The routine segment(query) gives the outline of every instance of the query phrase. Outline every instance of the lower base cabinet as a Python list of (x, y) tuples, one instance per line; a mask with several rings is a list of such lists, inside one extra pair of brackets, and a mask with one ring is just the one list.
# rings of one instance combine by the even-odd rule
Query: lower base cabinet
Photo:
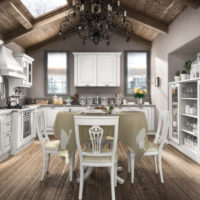
[(12, 131), (11, 128), (12, 130), (11, 121), (11, 113), (8, 113), (4, 114), (0, 114), (0, 161), (1, 161), (5, 159), (9, 156), (9, 153), (11, 149), (11, 135)]

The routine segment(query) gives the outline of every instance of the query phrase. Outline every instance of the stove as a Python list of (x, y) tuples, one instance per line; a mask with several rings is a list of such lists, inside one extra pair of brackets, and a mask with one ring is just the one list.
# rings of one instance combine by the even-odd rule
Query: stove
[(17, 106), (6, 106), (0, 107), (0, 109), (23, 109), (30, 108), (28, 106), (22, 105), (23, 106), (19, 105), (15, 105)]

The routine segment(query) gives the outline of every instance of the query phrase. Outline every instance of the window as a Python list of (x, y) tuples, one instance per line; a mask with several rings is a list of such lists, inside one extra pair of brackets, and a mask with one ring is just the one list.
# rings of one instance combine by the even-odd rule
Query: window
[(67, 4), (67, 0), (21, 0), (22, 2), (33, 16), (34, 18), (35, 16), (35, 18), (45, 14), (58, 8), (63, 6)]
[(150, 90), (150, 86), (149, 79), (150, 75), (149, 56), (149, 52), (147, 51), (142, 51), (138, 52), (134, 51), (128, 51), (130, 52), (125, 52), (125, 87), (126, 95), (131, 95), (134, 88), (139, 87), (141, 87), (147, 89), (149, 92)]
[(68, 85), (67, 66), (68, 56), (67, 52), (46, 52), (46, 94), (49, 95), (57, 95), (55, 94), (62, 95), (67, 95), (68, 91)]

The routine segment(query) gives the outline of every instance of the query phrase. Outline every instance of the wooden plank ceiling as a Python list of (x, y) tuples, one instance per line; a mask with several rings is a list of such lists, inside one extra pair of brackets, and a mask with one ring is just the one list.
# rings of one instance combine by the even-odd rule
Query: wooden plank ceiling
[[(27, 53), (33, 52), (38, 50), (48, 45), (61, 39), (58, 35), (59, 27), (61, 22), (72, 7), (72, 1), (68, 1), (68, 5), (62, 7), (38, 18), (34, 18), (20, 0), (0, 0), (0, 34), (2, 34), (4, 42), (7, 43), (13, 41), (25, 48)], [(169, 25), (188, 5), (196, 9), (200, 6), (199, 0), (121, 0), (121, 7), (127, 10), (128, 17), (132, 24), (134, 29), (134, 35), (130, 38), (146, 46), (151, 47), (151, 42), (160, 34), (167, 34)]]

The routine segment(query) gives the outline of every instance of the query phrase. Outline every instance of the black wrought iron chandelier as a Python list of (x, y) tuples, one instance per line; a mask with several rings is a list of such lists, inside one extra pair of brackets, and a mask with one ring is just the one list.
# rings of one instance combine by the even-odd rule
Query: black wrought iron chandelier
[(75, 31), (79, 36), (82, 40), (84, 45), (86, 40), (91, 40), (97, 46), (101, 41), (106, 40), (108, 45), (110, 44), (110, 40), (113, 32), (119, 32), (126, 37), (127, 43), (130, 39), (130, 37), (133, 33), (133, 28), (131, 22), (127, 20), (127, 10), (121, 10), (120, 5), (120, 1), (114, 0), (83, 0), (77, 2), (73, 7), (73, 8), (66, 17), (64, 21), (61, 22), (60, 26), (59, 35), (65, 37), (71, 31)]

